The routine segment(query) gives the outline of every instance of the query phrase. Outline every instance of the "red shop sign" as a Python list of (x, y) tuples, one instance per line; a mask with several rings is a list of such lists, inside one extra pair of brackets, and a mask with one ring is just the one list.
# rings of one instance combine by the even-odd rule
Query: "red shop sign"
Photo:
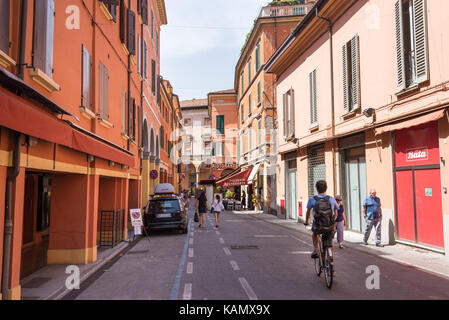
[(429, 159), (429, 151), (427, 147), (422, 147), (424, 148), (412, 149), (407, 150), (406, 155), (406, 160), (407, 162), (424, 161)]

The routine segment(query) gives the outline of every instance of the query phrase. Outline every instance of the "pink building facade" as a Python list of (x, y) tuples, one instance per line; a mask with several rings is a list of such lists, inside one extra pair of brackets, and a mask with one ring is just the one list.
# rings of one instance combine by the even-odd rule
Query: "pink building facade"
[(278, 174), (278, 217), (300, 219), (305, 216), (307, 200), (313, 195), (315, 182), (324, 178), (328, 183), (328, 194), (342, 194), (348, 218), (348, 229), (358, 232), (364, 231), (362, 204), (372, 187), (376, 189), (383, 207), (382, 238), (384, 243), (400, 242), (443, 253), (449, 254), (449, 166), (449, 123), (448, 118), (449, 90), (449, 22), (445, 14), (449, 9), (449, 2), (444, 0), (362, 1), (340, 0), (320, 0), (266, 64), (265, 70), (277, 76), (279, 151), (277, 166)]

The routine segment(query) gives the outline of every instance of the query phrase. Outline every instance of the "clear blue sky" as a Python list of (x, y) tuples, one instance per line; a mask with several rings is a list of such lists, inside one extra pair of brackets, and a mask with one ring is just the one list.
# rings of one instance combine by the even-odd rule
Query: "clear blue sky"
[(213, 0), (209, 1), (187, 0), (165, 0), (168, 19), (168, 25), (162, 26), (161, 37), (161, 75), (170, 81), (176, 94), (182, 100), (206, 98), (208, 92), (234, 88), (234, 72), (246, 35), (250, 30), (262, 6), (272, 1), (266, 0)]

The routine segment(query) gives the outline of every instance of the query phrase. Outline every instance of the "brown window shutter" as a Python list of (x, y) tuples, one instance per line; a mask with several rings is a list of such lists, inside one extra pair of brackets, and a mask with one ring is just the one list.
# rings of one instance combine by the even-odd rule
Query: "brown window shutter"
[(104, 67), (104, 109), (103, 111), (104, 113), (103, 119), (108, 120), (109, 120), (109, 94), (108, 96), (109, 90), (108, 91), (109, 85), (109, 83), (108, 85), (109, 79), (109, 75), (108, 70)]
[(1, 50), (9, 55), (9, 47), (10, 39), (9, 41), (10, 23), (10, 1), (8, 0), (0, 0), (0, 19), (1, 23), (0, 32), (0, 50)]
[(127, 27), (126, 20), (126, 8), (124, 2), (124, 0), (120, 0), (120, 22), (119, 20), (120, 26), (120, 39), (121, 43), (125, 44), (126, 42), (126, 29), (127, 31), (126, 25)]
[(100, 61), (99, 64), (99, 87), (98, 98), (99, 96), (98, 103), (98, 116), (99, 114), (100, 118), (103, 118), (103, 114), (104, 92), (104, 78), (103, 73), (104, 73), (103, 69), (103, 65)]
[(130, 97), (129, 99), (128, 112), (128, 135), (131, 139), (133, 136), (133, 109), (134, 99)]
[(136, 53), (136, 17), (135, 13), (131, 10), (127, 9), (128, 24), (127, 25), (127, 46), (128, 50), (131, 55), (135, 55)]
[(142, 0), (142, 15), (141, 13), (143, 24), (148, 25), (148, 0)]
[(34, 1), (34, 23), (33, 46), (33, 66), (42, 70), (43, 72), (45, 69), (45, 65), (46, 57), (45, 59), (46, 51), (46, 33), (45, 35), (46, 27), (46, 15), (47, 1)]

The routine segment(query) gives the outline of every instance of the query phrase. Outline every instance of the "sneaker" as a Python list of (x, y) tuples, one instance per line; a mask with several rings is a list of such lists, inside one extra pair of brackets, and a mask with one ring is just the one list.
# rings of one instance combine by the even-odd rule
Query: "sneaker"
[(363, 242), (365, 243), (363, 244), (368, 245), (368, 242), (366, 241)]
[(316, 250), (314, 250), (311, 256), (312, 259), (315, 259), (319, 257), (319, 256)]
[(385, 246), (383, 244), (377, 243), (376, 246), (379, 247), (383, 248)]

